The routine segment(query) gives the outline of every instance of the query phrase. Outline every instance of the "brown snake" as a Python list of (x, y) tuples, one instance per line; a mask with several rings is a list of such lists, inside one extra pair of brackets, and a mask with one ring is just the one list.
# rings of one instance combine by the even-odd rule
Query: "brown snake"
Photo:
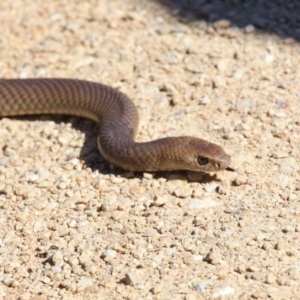
[(226, 154), (222, 148), (217, 145), (202, 139), (186, 136), (164, 138), (148, 142), (139, 143), (134, 141), (137, 132), (138, 122), (138, 113), (134, 104), (126, 95), (111, 87), (102, 84), (86, 81), (67, 79), (13, 79), (11, 80), (0, 80), (0, 117), (39, 114), (62, 114), (79, 116), (91, 119), (99, 123), (98, 146), (101, 153), (107, 161), (126, 170), (137, 171), (188, 170), (207, 172), (214, 172), (226, 169), (230, 170), (230, 156)]

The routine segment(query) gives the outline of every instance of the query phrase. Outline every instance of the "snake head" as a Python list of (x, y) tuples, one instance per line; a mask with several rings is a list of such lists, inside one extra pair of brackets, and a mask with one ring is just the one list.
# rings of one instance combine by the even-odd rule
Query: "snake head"
[[(168, 170), (185, 170), (203, 172), (216, 172), (228, 169), (231, 162), (231, 159), (220, 146), (202, 139), (186, 136), (182, 136), (178, 137), (170, 137), (161, 139), (155, 141), (154, 152), (156, 154), (161, 150), (159, 155), (156, 156), (160, 158), (147, 170), (151, 171)], [(154, 156), (152, 153), (149, 159), (149, 162)], [(145, 143), (149, 148), (149, 144)]]
[(221, 147), (215, 144), (199, 138), (187, 137), (189, 140), (185, 147), (187, 155), (187, 158), (191, 166), (191, 170), (195, 171), (210, 172), (215, 172), (227, 169), (231, 162), (231, 157), (227, 154), (225, 152)]

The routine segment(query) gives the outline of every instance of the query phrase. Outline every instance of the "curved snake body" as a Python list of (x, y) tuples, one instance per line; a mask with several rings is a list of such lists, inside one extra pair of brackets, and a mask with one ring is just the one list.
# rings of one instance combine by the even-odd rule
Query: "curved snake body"
[(13, 79), (11, 80), (0, 80), (0, 117), (37, 114), (62, 114), (79, 116), (91, 119), (99, 123), (98, 146), (100, 151), (104, 158), (113, 164), (126, 170), (137, 171), (188, 170), (207, 172), (214, 172), (228, 168), (230, 164), (230, 156), (226, 154), (222, 148), (217, 145), (201, 139), (187, 136), (175, 137), (169, 137), (148, 142), (140, 143), (134, 141), (137, 132), (138, 122), (138, 115), (136, 107), (127, 96), (113, 88), (102, 84), (87, 81), (68, 79)]

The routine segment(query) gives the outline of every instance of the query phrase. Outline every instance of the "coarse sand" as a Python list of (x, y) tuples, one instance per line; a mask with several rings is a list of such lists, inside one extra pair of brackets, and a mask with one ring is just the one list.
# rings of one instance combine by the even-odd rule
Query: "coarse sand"
[[(300, 299), (300, 80), (298, 31), (289, 35), (286, 26), (289, 13), (274, 6), (266, 8), (274, 23), (268, 23), (262, 15), (247, 24), (234, 23), (229, 17), (219, 18), (222, 10), (214, 11), (213, 1), (198, 1), (193, 10), (192, 1), (173, 1), (173, 5), (157, 0), (6, 0), (0, 2), (0, 78), (59, 77), (91, 80), (114, 86), (132, 98), (140, 113), (139, 142), (167, 136), (188, 135), (200, 137), (221, 145), (232, 158), (232, 167), (237, 171), (206, 175), (185, 172), (131, 173), (114, 168), (102, 159), (96, 145), (97, 125), (91, 121), (69, 116), (44, 116), (0, 119), (0, 300), (109, 299), (186, 299)], [(296, 7), (292, 0), (286, 7), (292, 17)], [(233, 7), (225, 12), (230, 16), (239, 16)], [(299, 26), (299, 18), (292, 18)]]

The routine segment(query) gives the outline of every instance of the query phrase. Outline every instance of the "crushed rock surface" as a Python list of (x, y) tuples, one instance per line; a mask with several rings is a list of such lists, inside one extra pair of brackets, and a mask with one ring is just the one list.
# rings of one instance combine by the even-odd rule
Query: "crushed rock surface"
[(138, 140), (143, 141), (174, 135), (189, 135), (203, 138), (221, 145), (232, 157), (232, 166), (236, 171), (210, 175), (177, 172), (134, 174), (113, 168), (100, 157), (96, 144), (97, 126), (91, 121), (73, 117), (47, 116), (0, 119), (0, 299), (7, 299), (235, 299), (300, 299), (300, 177), (299, 170), (300, 148), (300, 97), (299, 44), (292, 39), (263, 34), (250, 24), (245, 29), (231, 26), (230, 22), (222, 19), (213, 23), (197, 20), (185, 22), (178, 18), (178, 8), (168, 10), (157, 1), (141, 0), (87, 1), (65, 0), (8, 0), (0, 2), (0, 78), (59, 77), (93, 80), (114, 86), (132, 98), (141, 114)]

